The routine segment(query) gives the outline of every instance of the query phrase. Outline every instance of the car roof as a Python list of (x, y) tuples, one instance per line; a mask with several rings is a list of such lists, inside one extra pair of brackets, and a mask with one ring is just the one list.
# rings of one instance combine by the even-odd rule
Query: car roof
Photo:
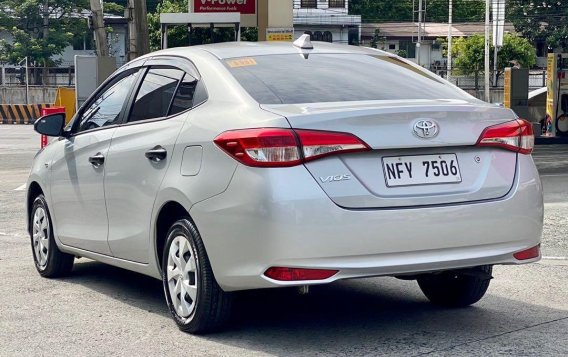
[(189, 55), (198, 51), (205, 51), (210, 53), (220, 59), (225, 59), (239, 57), (243, 57), (284, 54), (313, 53), (355, 54), (372, 54), (377, 55), (388, 54), (382, 51), (364, 47), (334, 44), (316, 41), (312, 42), (314, 49), (310, 50), (301, 49), (293, 45), (293, 42), (252, 42), (242, 41), (240, 42), (228, 42), (187, 47), (181, 47), (168, 49), (160, 52), (167, 52), (168, 54)]

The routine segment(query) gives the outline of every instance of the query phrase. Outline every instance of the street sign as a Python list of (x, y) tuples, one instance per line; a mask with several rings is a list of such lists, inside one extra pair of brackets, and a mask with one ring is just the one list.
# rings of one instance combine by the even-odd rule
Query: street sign
[(266, 40), (269, 41), (293, 41), (294, 37), (294, 29), (292, 28), (267, 28), (266, 33), (267, 35)]
[(503, 46), (503, 42), (505, 21), (505, 0), (493, 0), (492, 6), (493, 18), (493, 39), (492, 37), (494, 47), (499, 47)]
[(193, 0), (193, 12), (199, 13), (200, 12), (238, 12), (242, 14), (256, 14), (256, 0)]

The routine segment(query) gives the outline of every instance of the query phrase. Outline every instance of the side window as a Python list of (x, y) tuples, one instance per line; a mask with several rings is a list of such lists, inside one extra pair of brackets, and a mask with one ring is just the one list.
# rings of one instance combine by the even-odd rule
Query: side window
[(185, 73), (179, 69), (167, 68), (150, 68), (143, 80), (137, 95), (129, 118), (129, 122), (164, 117), (168, 115), (169, 108), (179, 83)]
[(99, 95), (82, 113), (77, 131), (79, 132), (97, 128), (114, 124), (118, 121), (124, 104), (132, 87), (135, 82), (138, 70), (136, 70), (118, 76), (116, 80), (110, 82), (107, 86)]
[(168, 115), (174, 115), (181, 112), (193, 107), (195, 93), (198, 82), (197, 80), (188, 74), (185, 74), (184, 78), (178, 88)]

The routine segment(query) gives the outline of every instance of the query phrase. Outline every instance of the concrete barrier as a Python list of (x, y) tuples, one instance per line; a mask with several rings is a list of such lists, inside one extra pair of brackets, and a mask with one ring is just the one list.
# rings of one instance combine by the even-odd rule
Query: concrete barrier
[(43, 108), (47, 108), (53, 106), (50, 104), (0, 104), (0, 124), (33, 124), (35, 120), (41, 117), (41, 113)]
[[(58, 87), (38, 86), (29, 86), (29, 104), (53, 103), (56, 97)], [(0, 86), (0, 104), (26, 103), (26, 93), (25, 86)]]

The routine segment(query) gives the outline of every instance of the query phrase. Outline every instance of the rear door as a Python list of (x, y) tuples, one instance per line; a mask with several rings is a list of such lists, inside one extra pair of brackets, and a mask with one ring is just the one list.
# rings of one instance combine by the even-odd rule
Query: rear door
[(189, 66), (180, 67), (180, 60), (154, 59), (147, 62), (143, 79), (138, 90), (132, 97), (127, 122), (116, 130), (110, 147), (106, 164), (105, 190), (109, 222), (108, 243), (114, 255), (119, 258), (147, 264), (149, 258), (151, 217), (155, 199), (162, 181), (168, 168), (176, 141), (187, 115), (187, 110), (192, 107), (195, 89), (198, 82), (194, 71), (190, 71)]

